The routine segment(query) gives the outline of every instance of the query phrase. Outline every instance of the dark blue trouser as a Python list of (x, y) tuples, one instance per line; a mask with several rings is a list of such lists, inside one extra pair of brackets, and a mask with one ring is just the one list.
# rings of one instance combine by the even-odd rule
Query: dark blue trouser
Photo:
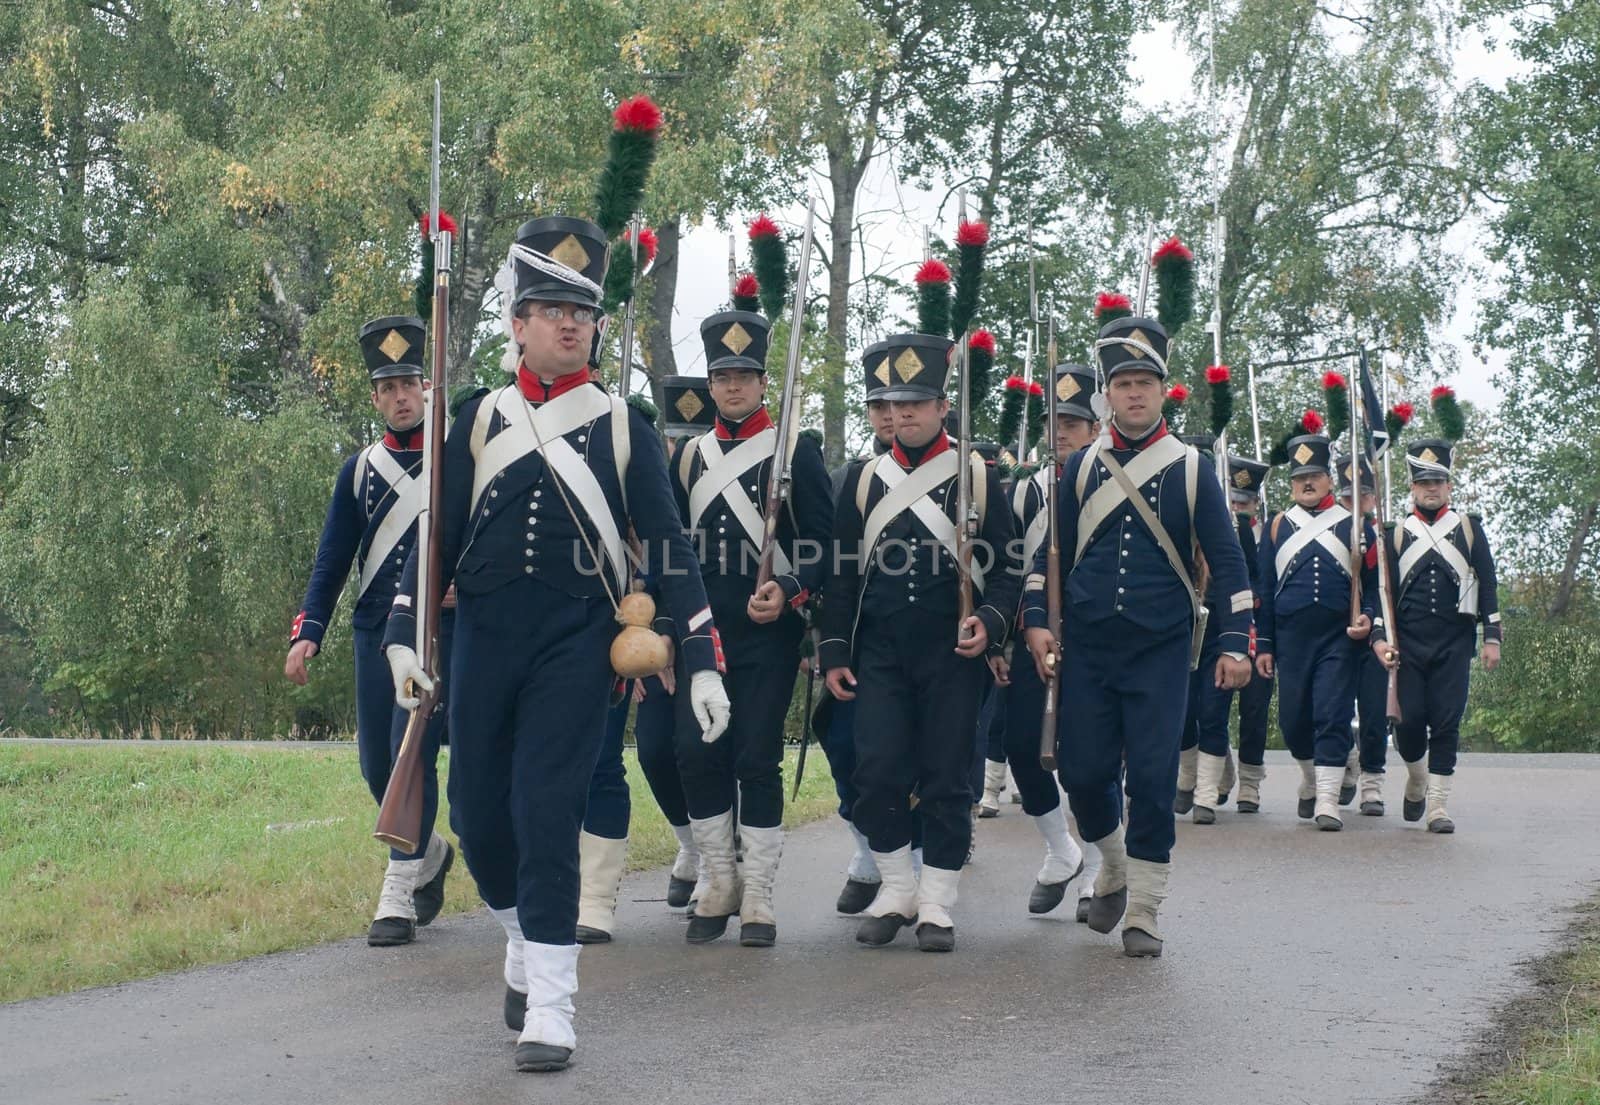
[(1269, 730), (1269, 713), (1276, 678), (1263, 678), (1258, 671), (1253, 670), (1250, 682), (1237, 692), (1239, 704), (1239, 727), (1238, 756), (1240, 764), (1263, 765)]
[(987, 731), (986, 759), (993, 763), (1006, 763), (1006, 731), (1009, 724), (1009, 714), (1007, 698), (997, 686), (990, 693), (992, 712)]
[(1006, 714), (1005, 753), (1025, 814), (1042, 817), (1060, 805), (1060, 792), (1054, 777), (1040, 765), (1040, 738), (1045, 691), (1030, 653), (1018, 642), (1010, 672), (1010, 685), (1004, 689), (1003, 697)]
[(1274, 658), (1279, 687), (1279, 722), (1286, 745), (1297, 760), (1314, 759), (1316, 766), (1346, 766), (1352, 742), (1350, 727), (1356, 690), (1356, 648), (1367, 646), (1347, 636), (1348, 619), (1345, 611), (1312, 605), (1277, 620)]
[(680, 828), (689, 824), (689, 818), (674, 746), (675, 712), (674, 696), (668, 695), (658, 675), (643, 680), (645, 697), (636, 707), (634, 723), (634, 738), (639, 764), (657, 804), (670, 825)]
[(1185, 722), (1181, 747), (1185, 750), (1198, 746), (1200, 751), (1215, 756), (1226, 756), (1229, 746), (1228, 724), (1233, 692), (1216, 687), (1216, 665), (1221, 655), (1219, 626), (1220, 618), (1214, 610), (1208, 622), (1199, 665), (1189, 676)]
[(1402, 622), (1398, 633), (1401, 656), (1397, 689), (1402, 719), (1395, 732), (1396, 749), (1405, 761), (1414, 762), (1427, 752), (1430, 774), (1449, 775), (1454, 773), (1459, 746), (1459, 726), (1466, 706), (1471, 663), (1476, 647), (1476, 630), (1473, 623), (1456, 619), (1424, 618), (1409, 624)]
[(925, 865), (959, 871), (969, 851), (972, 831), (970, 769), (974, 753), (979, 697), (991, 674), (984, 660), (955, 655), (955, 619), (947, 612), (910, 608), (887, 618), (863, 618), (858, 629), (854, 783), (858, 794), (852, 818), (876, 852), (890, 852), (914, 842), (910, 798), (914, 790), (923, 824)]
[(605, 729), (612, 675), (607, 652), (618, 627), (606, 599), (573, 597), (528, 576), (484, 596), (462, 595), (457, 612), (449, 716), (453, 755), (449, 782), (452, 820), (483, 901), (492, 908), (516, 907), (525, 939), (556, 945), (574, 944), (579, 891), (578, 838)]
[(1126, 843), (1129, 856), (1151, 862), (1168, 863), (1175, 836), (1173, 805), (1186, 704), (1190, 639), (1189, 628), (1158, 636), (1117, 617), (1095, 624), (1064, 624), (1062, 705), (1060, 711), (1060, 777), (1083, 838), (1093, 843), (1116, 829), (1122, 810), (1117, 784), (1125, 760), (1128, 803)]
[(855, 766), (855, 741), (854, 736), (856, 700), (847, 701), (833, 700), (824, 729), (816, 734), (828, 762), (839, 801), (838, 814), (843, 819), (849, 822), (857, 795), (853, 781)]
[[(972, 801), (975, 805), (981, 800), (984, 790), (985, 761), (990, 758), (989, 749), (995, 746), (995, 730), (998, 725), (1002, 742), (1005, 720), (1003, 698), (991, 677), (984, 683), (975, 736), (973, 759), (969, 781), (972, 787)], [(1003, 757), (996, 760), (1003, 763)]]
[[(376, 802), (381, 803), (389, 781), (393, 760), (398, 753), (409, 719), (409, 712), (396, 706), (393, 680), (382, 648), (383, 626), (372, 629), (354, 629), (354, 641), (357, 690), (357, 740), (360, 769)], [(447, 718), (452, 615), (442, 615), (439, 665), (442, 682), (440, 692), (444, 705), (436, 712), (427, 725), (423, 755), (423, 809), (417, 852), (409, 854), (391, 848), (390, 859), (422, 859), (435, 826), (438, 806), (437, 758)]]
[(1385, 772), (1387, 738), (1388, 734), (1387, 705), (1388, 673), (1368, 644), (1361, 642), (1356, 649), (1358, 725), (1360, 767), (1363, 772), (1381, 774)]
[[(631, 703), (631, 683), (624, 683), (620, 701), (608, 706), (604, 735), (594, 773), (591, 777), (583, 827), (589, 834), (610, 839), (625, 839), (628, 834), (631, 811), (631, 800), (622, 754), (629, 710)], [(610, 690), (614, 698), (617, 692), (614, 685)]]

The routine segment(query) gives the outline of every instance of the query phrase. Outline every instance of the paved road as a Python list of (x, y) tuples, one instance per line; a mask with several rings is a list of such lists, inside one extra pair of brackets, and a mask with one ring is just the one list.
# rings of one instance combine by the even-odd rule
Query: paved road
[(1124, 960), (1119, 941), (1059, 918), (1030, 919), (1024, 902), (1039, 855), (1034, 831), (1015, 805), (982, 826), (977, 860), (963, 880), (955, 955), (918, 955), (909, 939), (884, 952), (853, 946), (853, 922), (830, 912), (848, 845), (836, 822), (795, 833), (786, 852), (779, 894), (780, 946), (770, 950), (684, 946), (681, 919), (660, 903), (660, 871), (626, 882), (619, 943), (583, 952), (576, 1065), (561, 1076), (514, 1075), (511, 1036), (500, 1024), (500, 931), (484, 913), (436, 923), (413, 948), (378, 951), (357, 940), (108, 989), (0, 1007), (0, 1101), (33, 1104), (229, 1102), (269, 1105), (624, 1102), (630, 1105), (817, 1102), (884, 1105), (1085, 1100), (1128, 1103), (1402, 1103), (1423, 1089), (1520, 986), (1518, 962), (1550, 949), (1600, 875), (1600, 757), (1465, 757), (1454, 804), (1459, 833), (1437, 838), (1399, 820), (1352, 817), (1338, 836), (1295, 823), (1291, 765), (1271, 760), (1266, 812), (1246, 819), (1228, 809), (1214, 828), (1182, 823), (1162, 961)]

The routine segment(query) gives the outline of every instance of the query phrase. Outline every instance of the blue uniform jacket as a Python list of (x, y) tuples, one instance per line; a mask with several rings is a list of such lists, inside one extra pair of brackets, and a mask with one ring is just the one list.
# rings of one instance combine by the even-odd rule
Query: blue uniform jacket
[[(1258, 593), (1262, 604), (1257, 615), (1260, 637), (1281, 647), (1278, 619), (1315, 606), (1332, 611), (1348, 612), (1350, 601), (1350, 581), (1348, 573), (1318, 541), (1311, 541), (1294, 556), (1283, 579), (1278, 576), (1277, 552), (1296, 529), (1285, 513), (1273, 514), (1264, 528), (1258, 555)], [(1377, 607), (1376, 534), (1371, 524), (1363, 523), (1363, 554), (1360, 574), (1362, 610), (1371, 616)], [(1348, 549), (1353, 519), (1348, 517), (1334, 525), (1330, 531), (1342, 549)], [(1261, 651), (1270, 652), (1274, 649), (1262, 644)], [(1322, 507), (1310, 513), (1321, 514)]]
[[(1469, 623), (1473, 617), (1458, 613), (1459, 584), (1442, 555), (1431, 549), (1422, 555), (1409, 581), (1400, 579), (1399, 554), (1395, 551), (1392, 523), (1384, 547), (1389, 563), (1391, 585), (1395, 590), (1395, 611), (1403, 632), (1407, 623), (1415, 625), (1426, 619), (1440, 619), (1448, 622)], [(1482, 625), (1483, 641), (1502, 641), (1503, 631), (1498, 603), (1496, 571), (1488, 539), (1479, 516), (1467, 514), (1448, 538), (1462, 554), (1478, 577), (1479, 603), (1477, 619)], [(1375, 618), (1374, 639), (1386, 639), (1382, 618)], [(1469, 547), (1464, 530), (1472, 526), (1472, 541)], [(1402, 544), (1407, 545), (1417, 539), (1408, 534)], [(1433, 521), (1420, 511), (1417, 515), (1425, 522)]]

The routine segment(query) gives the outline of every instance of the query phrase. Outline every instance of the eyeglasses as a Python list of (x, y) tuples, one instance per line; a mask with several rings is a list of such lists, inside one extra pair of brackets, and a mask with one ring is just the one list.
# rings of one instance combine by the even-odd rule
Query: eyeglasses
[(555, 304), (535, 304), (534, 312), (549, 322), (560, 322), (565, 317), (570, 316), (575, 323), (582, 325), (593, 323), (596, 317), (595, 309), (579, 306), (565, 307)]

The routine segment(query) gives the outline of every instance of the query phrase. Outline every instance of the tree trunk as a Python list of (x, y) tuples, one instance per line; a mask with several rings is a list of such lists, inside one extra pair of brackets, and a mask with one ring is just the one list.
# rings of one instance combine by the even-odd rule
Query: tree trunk
[(647, 369), (652, 400), (658, 410), (665, 410), (661, 382), (665, 376), (677, 374), (677, 369), (672, 340), (672, 322), (678, 278), (681, 232), (681, 218), (676, 217), (657, 226), (658, 253), (649, 277), (650, 291), (644, 329), (643, 358)]
[(1569, 545), (1556, 592), (1548, 608), (1548, 618), (1555, 619), (1563, 617), (1569, 610), (1575, 589), (1577, 572), (1582, 561), (1588, 536), (1593, 529), (1597, 514), (1600, 510), (1600, 501), (1592, 501), (1584, 508), (1577, 521)]
[(828, 301), (826, 315), (825, 371), (822, 377), (824, 448), (825, 462), (830, 469), (845, 462), (848, 326), (848, 308), (856, 198), (860, 175), (854, 171), (855, 160), (829, 150), (829, 159), (832, 206), (829, 228), (830, 248), (828, 263)]

